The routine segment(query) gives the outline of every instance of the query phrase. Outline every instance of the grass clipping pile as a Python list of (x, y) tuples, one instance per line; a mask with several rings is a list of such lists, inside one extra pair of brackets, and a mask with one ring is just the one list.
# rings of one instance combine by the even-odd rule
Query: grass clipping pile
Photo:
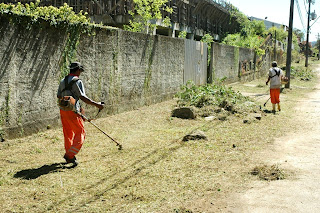
[[(184, 118), (189, 118), (193, 119), (197, 116), (222, 120), (226, 120), (230, 115), (234, 115), (240, 117), (244, 117), (250, 114), (255, 113), (261, 113), (260, 107), (252, 100), (248, 97), (243, 95), (239, 92), (234, 91), (231, 87), (225, 86), (222, 81), (216, 82), (213, 84), (209, 84), (201, 86), (196, 86), (193, 82), (189, 81), (186, 85), (182, 86), (180, 92), (176, 94), (177, 102), (176, 109), (187, 108), (194, 112), (195, 115), (189, 116), (181, 116)], [(175, 115), (175, 113), (173, 110), (172, 117), (180, 117)]]
[(252, 175), (256, 175), (262, 180), (272, 181), (275, 180), (280, 180), (285, 178), (284, 172), (277, 166), (279, 165), (272, 165), (270, 166), (264, 165), (260, 166), (256, 166), (251, 172)]

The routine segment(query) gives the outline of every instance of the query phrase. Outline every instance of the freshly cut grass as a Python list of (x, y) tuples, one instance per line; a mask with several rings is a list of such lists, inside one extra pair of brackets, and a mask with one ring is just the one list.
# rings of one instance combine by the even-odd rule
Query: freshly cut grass
[[(257, 151), (264, 149), (273, 142), (274, 138), (293, 130), (299, 125), (291, 118), (291, 111), (302, 94), (312, 91), (312, 82), (303, 83), (304, 90), (293, 87), (283, 96), (284, 100), (282, 104), (283, 112), (279, 115), (264, 114), (261, 120), (250, 124), (244, 124), (242, 118), (235, 116), (231, 116), (225, 121), (216, 120), (208, 121), (200, 117), (194, 120), (186, 120), (170, 117), (171, 111), (176, 104), (175, 100), (168, 101), (150, 106), (93, 121), (100, 127), (123, 145), (123, 150), (119, 151), (114, 143), (88, 122), (85, 127), (87, 132), (85, 144), (77, 157), (80, 163), (78, 167), (72, 168), (62, 165), (64, 152), (62, 131), (61, 127), (27, 137), (6, 141), (0, 144), (0, 209), (4, 212), (172, 212), (185, 210), (194, 211), (217, 210), (223, 205), (219, 200), (233, 192), (241, 190), (255, 178), (249, 172), (260, 162), (255, 162), (253, 157)], [(182, 137), (196, 129), (204, 131), (209, 140), (202, 140), (182, 142)], [(246, 86), (242, 84), (237, 84), (232, 86), (242, 91), (246, 91)], [(200, 199), (207, 203), (201, 207), (197, 204)], [(266, 88), (256, 87), (262, 90)]]

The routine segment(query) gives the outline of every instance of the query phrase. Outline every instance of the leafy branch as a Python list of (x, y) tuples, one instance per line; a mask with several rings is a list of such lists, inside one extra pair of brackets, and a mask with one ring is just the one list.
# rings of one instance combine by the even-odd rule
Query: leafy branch
[(144, 32), (150, 34), (152, 33), (155, 28), (156, 30), (156, 24), (151, 22), (155, 22), (158, 20), (162, 20), (162, 24), (165, 26), (169, 26), (171, 25), (171, 21), (169, 17), (166, 16), (163, 20), (162, 14), (162, 10), (168, 13), (172, 13), (173, 9), (165, 5), (169, 1), (167, 0), (133, 0), (135, 6), (133, 10), (128, 12), (132, 16), (132, 20), (129, 21), (129, 25), (125, 25), (124, 28), (126, 30), (136, 32)]

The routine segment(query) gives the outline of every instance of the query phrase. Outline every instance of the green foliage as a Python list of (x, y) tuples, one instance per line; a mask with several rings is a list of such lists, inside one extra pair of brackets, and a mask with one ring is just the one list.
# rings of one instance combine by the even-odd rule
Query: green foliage
[[(229, 34), (224, 38), (222, 42), (229, 45), (248, 48), (255, 49), (258, 55), (262, 55), (265, 53), (264, 49), (259, 48), (264, 41), (270, 32), (273, 36), (276, 30), (277, 36), (277, 40), (282, 42), (286, 42), (287, 32), (282, 29), (274, 27), (270, 28), (267, 32), (265, 25), (263, 21), (258, 21), (256, 20), (250, 21), (247, 16), (240, 12), (237, 8), (233, 8), (231, 12), (231, 16), (239, 23), (241, 28), (240, 33), (233, 34)], [(294, 35), (293, 38), (294, 47), (298, 49), (297, 35)], [(303, 38), (303, 33), (297, 29), (296, 32)]]
[(302, 40), (300, 41), (304, 40), (304, 33), (299, 29), (294, 28), (293, 31), (294, 34)]
[(299, 61), (302, 60), (302, 56), (299, 52), (298, 49), (297, 51), (295, 47), (294, 51), (293, 49), (291, 55), (292, 53), (292, 61), (296, 62), (297, 63), (301, 62)]
[(70, 25), (68, 26), (77, 25), (88, 26), (82, 29), (87, 30), (90, 25), (90, 20), (86, 17), (87, 13), (83, 14), (81, 10), (80, 13), (76, 14), (71, 7), (69, 7), (65, 2), (64, 6), (57, 8), (52, 6), (44, 7), (39, 6), (40, 1), (39, 0), (35, 3), (31, 2), (30, 4), (26, 4), (24, 5), (19, 2), (15, 5), (11, 4), (7, 4), (1, 3), (0, 6), (0, 15), (12, 15), (12, 22), (18, 23), (22, 22), (24, 17), (29, 17), (28, 26), (33, 24), (38, 23), (42, 20), (45, 20), (53, 26)]
[(245, 28), (248, 24), (249, 25), (250, 20), (249, 20), (247, 16), (241, 12), (235, 7), (234, 6), (232, 11), (231, 9), (231, 16), (235, 18), (236, 22), (238, 22), (240, 24), (241, 28)]
[(241, 32), (241, 36), (245, 37), (253, 35), (265, 36), (266, 32), (266, 28), (264, 23), (265, 22), (256, 20), (250, 21), (246, 15), (241, 12), (236, 8), (234, 8), (231, 12), (231, 16), (240, 24)]
[(267, 32), (267, 33), (271, 33), (274, 37), (275, 35), (275, 31), (276, 33), (276, 38), (277, 40), (282, 42), (286, 42), (286, 38), (288, 37), (288, 32), (280, 28), (275, 27), (271, 27)]
[(63, 53), (60, 66), (61, 70), (61, 76), (59, 77), (66, 75), (68, 72), (68, 65), (71, 61), (75, 59), (77, 45), (79, 42), (80, 37), (82, 33), (92, 33), (95, 26), (100, 26), (90, 23), (90, 19), (86, 17), (87, 14), (81, 11), (77, 15), (73, 10), (73, 8), (68, 6), (65, 2), (63, 6), (57, 8), (52, 6), (44, 7), (39, 6), (40, 1), (39, 0), (35, 3), (25, 4), (24, 5), (19, 2), (16, 5), (0, 3), (0, 16), (8, 18), (13, 24), (21, 25), (27, 29), (32, 29), (32, 26), (40, 26), (43, 22), (48, 23), (53, 27), (62, 28), (66, 30), (67, 34), (67, 39), (65, 43), (65, 49)]
[(129, 11), (129, 13), (133, 18), (129, 21), (129, 25), (125, 25), (123, 29), (134, 32), (142, 32), (149, 33), (151, 34), (156, 27), (156, 24), (151, 23), (151, 21), (162, 20), (162, 24), (166, 26), (170, 26), (171, 22), (169, 17), (165, 17), (163, 20), (161, 11), (163, 10), (168, 13), (172, 13), (173, 9), (165, 5), (169, 1), (167, 0), (133, 0), (135, 7), (133, 11)]
[(214, 42), (213, 38), (210, 34), (206, 34), (201, 38), (201, 42), (206, 43), (208, 47), (208, 57), (207, 62), (208, 60), (208, 66), (210, 65), (211, 53), (211, 46), (212, 42)]
[(313, 53), (313, 54), (317, 55), (319, 53), (319, 49), (318, 46), (314, 46), (316, 47), (312, 47), (311, 49)]
[(209, 45), (214, 41), (212, 36), (210, 34), (206, 34), (201, 38), (201, 42), (207, 43)]
[(302, 66), (298, 66), (296, 67), (292, 66), (291, 69), (290, 73), (291, 77), (296, 78), (297, 78), (303, 81), (307, 81), (312, 80), (315, 76), (315, 75), (314, 71), (313, 71), (307, 67)]
[(251, 28), (253, 32), (252, 33), (256, 35), (263, 36), (265, 36), (266, 31), (266, 27), (263, 21), (259, 21), (255, 20), (253, 21), (251, 21), (250, 24)]
[(69, 73), (69, 63), (70, 65), (71, 61), (74, 61), (76, 57), (76, 53), (77, 47), (78, 46), (81, 34), (81, 28), (73, 28), (73, 30), (68, 32), (67, 39), (66, 43), (65, 44), (64, 49), (60, 63), (60, 71), (61, 69), (60, 76), (59, 80), (60, 79), (65, 76)]
[(240, 12), (238, 9), (234, 8), (231, 13), (231, 16), (235, 18), (238, 23), (240, 24), (240, 29), (241, 27), (240, 33), (233, 34), (229, 34), (223, 39), (222, 43), (229, 45), (248, 48), (253, 49), (255, 49), (258, 55), (262, 55), (266, 52), (264, 50), (260, 48), (261, 45), (265, 39), (266, 34), (266, 30), (264, 22), (255, 20), (254, 21), (250, 21), (247, 16)]
[(265, 52), (264, 50), (260, 48), (261, 44), (263, 43), (264, 39), (263, 37), (257, 35), (253, 35), (244, 37), (239, 33), (235, 33), (237, 34), (230, 34), (221, 42), (232, 46), (243, 47), (252, 49), (256, 49), (257, 54), (260, 55), (264, 54)]
[(181, 38), (185, 39), (187, 35), (187, 32), (185, 31), (180, 31), (178, 37)]
[(221, 80), (215, 83), (201, 86), (196, 86), (192, 81), (188, 81), (186, 85), (181, 86), (181, 91), (176, 94), (176, 96), (178, 99), (178, 106), (194, 106), (199, 108), (212, 105), (223, 107), (226, 105), (226, 102), (232, 105), (249, 101), (249, 98), (245, 96), (238, 92), (235, 92), (231, 87), (227, 87), (223, 84)]

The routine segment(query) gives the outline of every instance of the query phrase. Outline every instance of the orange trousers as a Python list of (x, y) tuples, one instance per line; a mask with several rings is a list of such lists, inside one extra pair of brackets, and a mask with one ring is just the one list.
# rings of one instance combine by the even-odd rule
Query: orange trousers
[(63, 128), (64, 138), (65, 151), (65, 155), (68, 159), (72, 159), (80, 150), (84, 142), (85, 138), (84, 121), (79, 115), (72, 111), (68, 111), (60, 110), (60, 115)]
[(280, 88), (275, 88), (277, 89), (270, 89), (270, 91), (271, 103), (274, 104), (280, 103)]

